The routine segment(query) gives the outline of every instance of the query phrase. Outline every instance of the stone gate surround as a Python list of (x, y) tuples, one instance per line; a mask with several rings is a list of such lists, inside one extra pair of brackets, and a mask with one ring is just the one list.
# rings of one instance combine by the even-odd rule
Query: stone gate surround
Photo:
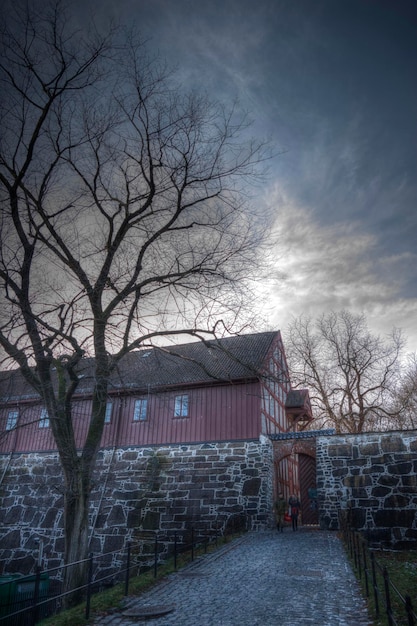
[[(184, 536), (192, 529), (223, 532), (240, 528), (258, 530), (269, 526), (272, 511), (273, 449), (269, 439), (262, 436), (259, 440), (161, 446), (106, 449), (100, 452), (94, 477), (91, 498), (91, 550), (95, 555), (125, 549), (126, 543), (145, 531), (159, 530), (161, 534)], [(62, 517), (63, 499), (63, 480), (57, 452), (7, 455), (0, 456), (0, 475), (3, 479), (0, 489), (1, 508), (0, 529), (0, 560), (4, 572), (32, 572), (39, 553), (39, 540), (43, 542), (43, 566), (48, 569), (61, 565), (64, 546)], [(161, 550), (168, 550), (168, 545), (161, 544)]]
[(318, 502), (321, 529), (338, 529), (342, 519), (348, 521), (352, 527), (365, 532), (371, 543), (396, 549), (417, 548), (417, 430), (366, 433), (355, 435), (334, 435), (317, 437), (316, 444)]

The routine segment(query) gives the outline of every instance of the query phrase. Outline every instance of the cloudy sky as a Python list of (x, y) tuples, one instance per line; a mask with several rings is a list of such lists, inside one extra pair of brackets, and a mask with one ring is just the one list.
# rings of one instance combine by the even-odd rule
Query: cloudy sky
[(279, 280), (261, 286), (269, 293), (271, 327), (285, 329), (291, 316), (305, 313), (315, 316), (326, 311), (344, 308), (365, 314), (372, 329), (384, 335), (394, 326), (403, 328), (410, 352), (417, 349), (417, 0), (116, 0), (78, 0), (81, 13), (92, 10), (100, 20), (110, 15), (125, 23), (136, 23), (149, 45), (176, 66), (183, 85), (204, 89), (223, 101), (235, 99), (252, 114), (254, 134), (271, 140), (278, 156), (270, 163), (268, 183), (258, 192), (259, 210), (272, 209), (276, 218), (275, 227), (279, 236), (276, 253)]

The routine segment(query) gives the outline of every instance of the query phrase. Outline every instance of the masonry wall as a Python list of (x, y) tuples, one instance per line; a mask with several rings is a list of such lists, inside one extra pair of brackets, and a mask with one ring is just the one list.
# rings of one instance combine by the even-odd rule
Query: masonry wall
[[(239, 527), (255, 530), (266, 527), (270, 522), (272, 506), (272, 443), (263, 437), (258, 441), (225, 442), (159, 447), (133, 447), (103, 450), (99, 455), (91, 500), (91, 551), (96, 554), (122, 549), (126, 542), (146, 530), (160, 530), (162, 534), (178, 533), (183, 539), (192, 528), (225, 531)], [(39, 538), (43, 541), (44, 566), (50, 568), (60, 565), (64, 545), (62, 521), (63, 494), (63, 481), (56, 453), (31, 453), (0, 457), (0, 474), (3, 478), (0, 488), (1, 505), (0, 534), (0, 558), (3, 572), (32, 572), (38, 557)]]
[(318, 437), (316, 447), (318, 500), (320, 515), (320, 527), (327, 529), (337, 529), (343, 520), (348, 521), (354, 528), (366, 532), (370, 541), (397, 549), (410, 548), (417, 548), (417, 431), (392, 431), (390, 432)]

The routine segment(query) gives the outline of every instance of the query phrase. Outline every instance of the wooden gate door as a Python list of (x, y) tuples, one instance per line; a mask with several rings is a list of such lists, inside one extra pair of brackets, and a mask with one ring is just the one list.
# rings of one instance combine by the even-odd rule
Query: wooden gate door
[(302, 511), (301, 515), (303, 525), (318, 525), (318, 518), (317, 501), (314, 496), (316, 495), (316, 460), (314, 457), (304, 454), (299, 454), (299, 470), (300, 484), (301, 506)]

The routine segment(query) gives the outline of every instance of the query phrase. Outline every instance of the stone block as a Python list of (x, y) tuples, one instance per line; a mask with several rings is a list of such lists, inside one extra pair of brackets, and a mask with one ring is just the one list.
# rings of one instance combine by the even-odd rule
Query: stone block
[(11, 526), (16, 525), (23, 519), (25, 511), (25, 507), (21, 505), (16, 505), (9, 508), (6, 512), (4, 516), (3, 522), (5, 526)]
[(369, 473), (375, 476), (385, 473), (385, 465), (379, 464), (381, 465), (379, 465), (375, 463), (373, 461), (369, 467), (364, 467), (362, 471), (365, 474)]
[(138, 452), (136, 451), (124, 451), (121, 456), (121, 460), (126, 461), (137, 461), (138, 459)]
[(351, 489), (351, 498), (354, 499), (363, 499), (367, 497), (367, 493), (366, 489), (358, 487), (354, 487), (352, 488)]
[(334, 478), (345, 477), (348, 471), (349, 470), (345, 467), (337, 469), (335, 469), (333, 470), (332, 474)]
[(59, 515), (60, 511), (56, 508), (48, 508), (50, 509), (46, 509), (46, 513), (43, 520), (42, 519), (41, 527), (45, 529), (50, 529), (55, 527), (56, 523), (57, 516)]
[(7, 531), (2, 533), (2, 549), (10, 548), (13, 549), (20, 547), (21, 541), (20, 530), (14, 530)]
[(386, 528), (373, 528), (366, 530), (366, 536), (367, 540), (371, 546), (377, 546), (382, 543), (386, 543), (390, 542), (391, 538), (391, 530)]
[(24, 573), (33, 572), (36, 564), (36, 559), (32, 554), (22, 551), (15, 551), (12, 559), (8, 565), (8, 573)]
[(387, 466), (387, 471), (389, 474), (400, 475), (404, 475), (409, 474), (412, 470), (412, 465), (411, 461), (406, 461), (408, 462), (402, 462), (394, 464), (391, 464)]
[(413, 540), (409, 539), (411, 540), (406, 540), (398, 541), (393, 543), (393, 547), (395, 550), (399, 550), (403, 551), (408, 550), (417, 550), (417, 540)]
[(105, 553), (121, 550), (124, 546), (124, 542), (125, 540), (124, 535), (107, 535), (104, 540), (103, 551)]
[(261, 479), (259, 478), (253, 478), (245, 481), (243, 485), (242, 495), (247, 496), (258, 496), (261, 485)]
[(376, 526), (387, 527), (391, 528), (394, 527), (411, 527), (415, 518), (416, 512), (412, 510), (383, 509), (385, 510), (379, 510), (372, 513), (374, 520)]
[(328, 453), (330, 457), (343, 457), (352, 458), (352, 445), (347, 443), (341, 443), (339, 444), (333, 444), (329, 445), (328, 449)]
[(160, 526), (160, 513), (155, 511), (147, 511), (143, 519), (142, 524), (142, 528), (145, 530), (158, 530)]
[(125, 510), (123, 506), (119, 505), (114, 505), (111, 510), (108, 516), (107, 521), (107, 526), (118, 526), (126, 524), (126, 519)]
[(347, 467), (361, 468), (367, 466), (368, 464), (368, 459), (364, 458), (358, 458), (356, 459), (348, 459), (346, 462)]
[(406, 446), (401, 436), (393, 435), (390, 435), (381, 437), (381, 450), (385, 453), (403, 452), (407, 450)]
[(343, 481), (343, 486), (357, 489), (372, 486), (372, 477), (367, 474), (365, 475), (355, 475), (347, 476)]
[(409, 498), (403, 495), (397, 494), (392, 494), (385, 499), (384, 504), (384, 508), (389, 509), (398, 509), (405, 508), (409, 503)]
[[(127, 516), (126, 525), (127, 523), (127, 528), (136, 528), (140, 526), (141, 522), (141, 509), (133, 509), (128, 512)], [(97, 525), (98, 527), (98, 522)]]
[(384, 486), (375, 486), (371, 491), (371, 495), (376, 498), (383, 498), (385, 497), (392, 492), (392, 488)]
[(253, 469), (255, 468), (249, 469), (246, 469), (241, 472), (243, 476), (255, 476), (255, 477), (259, 476), (259, 472), (258, 469)]
[(376, 442), (365, 442), (359, 445), (359, 449), (360, 455), (367, 457), (371, 456), (376, 457), (379, 453), (379, 444)]
[(386, 486), (393, 487), (397, 486), (399, 483), (399, 478), (397, 478), (393, 476), (385, 474), (382, 474), (378, 479), (378, 484)]

